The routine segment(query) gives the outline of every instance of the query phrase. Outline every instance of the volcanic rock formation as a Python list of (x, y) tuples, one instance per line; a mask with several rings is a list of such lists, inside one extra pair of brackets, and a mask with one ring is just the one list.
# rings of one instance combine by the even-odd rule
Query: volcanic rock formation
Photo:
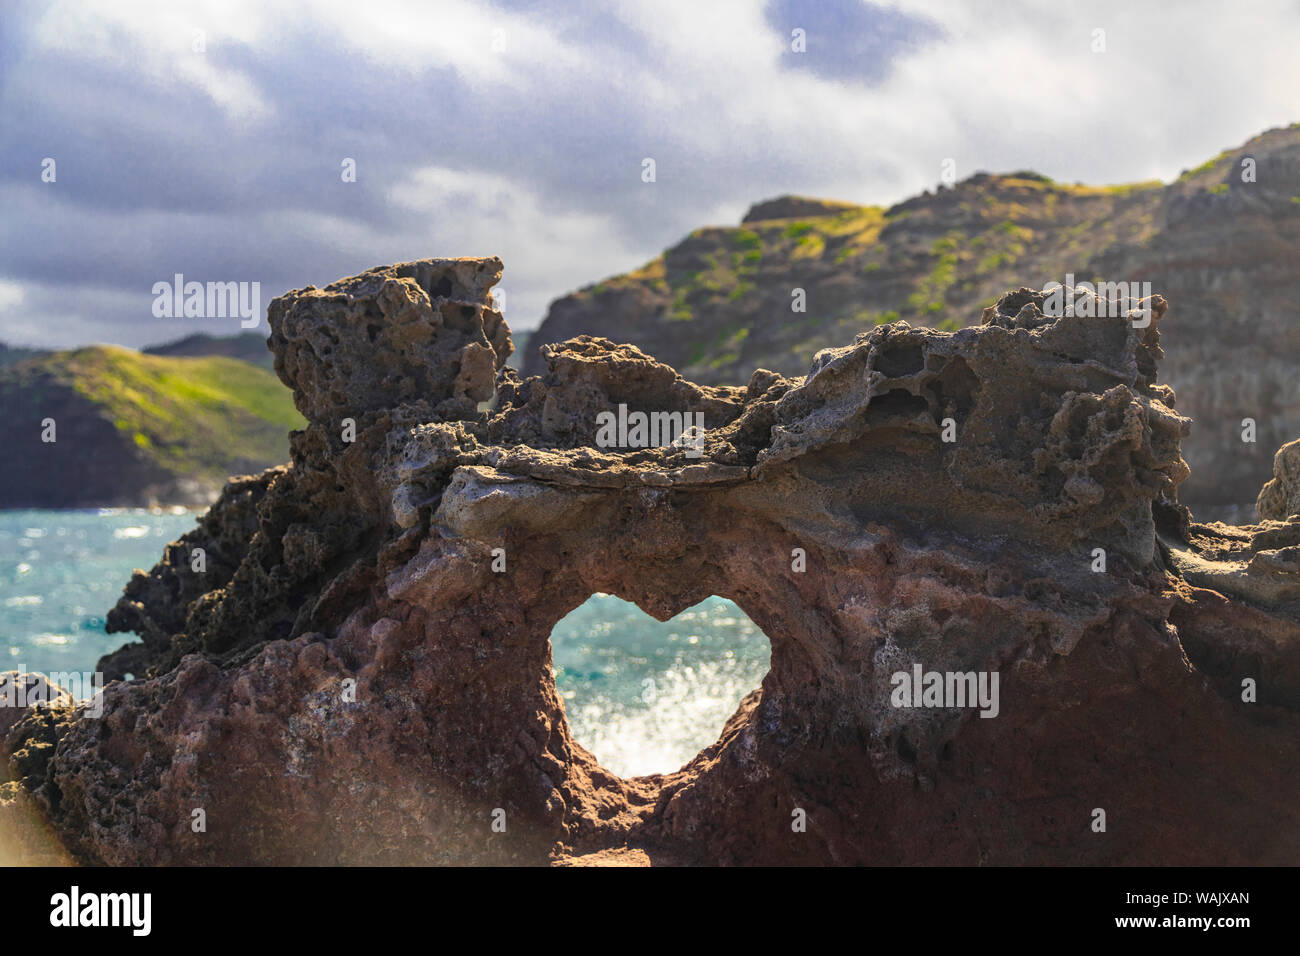
[[(1182, 449), (1194, 472), (1179, 495), (1200, 517), (1253, 521), (1251, 504), (1269, 472), (1271, 453), (1300, 426), (1300, 383), (1292, 373), (1300, 356), (1300, 327), (1295, 320), (1300, 271), (1300, 123), (1263, 133), (1166, 184), (1156, 181), (1106, 187), (1071, 185), (1026, 170), (1004, 175), (978, 174), (887, 208), (786, 197), (756, 204), (737, 227), (699, 227), (647, 264), (555, 299), (533, 340), (554, 343), (579, 334), (606, 335), (637, 346), (701, 384), (743, 384), (756, 365), (797, 376), (815, 351), (849, 341), (858, 330), (900, 318), (913, 324), (952, 329), (978, 320), (980, 310), (1016, 281), (1040, 288), (1051, 282), (1145, 282), (1176, 304), (1178, 332), (1161, 367), (1162, 380), (1179, 390), (1181, 412), (1198, 422)], [(521, 366), (526, 376), (545, 372), (537, 347), (528, 347)], [(1259, 440), (1242, 441), (1246, 417)]]
[(1274, 520), (1285, 520), (1290, 516), (1300, 514), (1300, 439), (1283, 445), (1274, 456), (1274, 477), (1263, 486), (1255, 506), (1262, 517)]
[[(502, 270), (497, 258), (407, 262), (279, 298), (269, 307), (275, 366), (310, 425), (292, 436), (292, 464), (231, 482), (221, 499), (148, 575), (137, 571), (109, 622), (142, 637), (100, 663), (110, 678), (98, 720), (73, 707), (32, 706), (5, 716), (0, 821), (34, 846), (40, 820), (78, 860), (100, 863), (536, 863), (593, 860), (626, 849), (665, 863), (1294, 863), (1300, 860), (1300, 629), (1299, 520), (1238, 527), (1196, 524), (1176, 500), (1188, 423), (1157, 376), (1164, 300), (1152, 302), (1152, 321), (1044, 316), (1041, 294), (1021, 288), (985, 311), (983, 324), (952, 333), (887, 324), (816, 356), (802, 380), (756, 370), (746, 387), (698, 387), (635, 348), (585, 336), (545, 347), (545, 373), (522, 380), (507, 365), (511, 337), (488, 292)], [(663, 620), (714, 593), (734, 600), (772, 641), (771, 670), (710, 745), (677, 773), (621, 780), (571, 739), (551, 670), (550, 629), (594, 592), (615, 593)], [(630, 449), (597, 446), (597, 414), (622, 405), (634, 411), (704, 415), (703, 455), (678, 444)], [(998, 674), (1001, 700), (992, 720), (967, 707), (896, 707), (894, 674), (924, 671)]]

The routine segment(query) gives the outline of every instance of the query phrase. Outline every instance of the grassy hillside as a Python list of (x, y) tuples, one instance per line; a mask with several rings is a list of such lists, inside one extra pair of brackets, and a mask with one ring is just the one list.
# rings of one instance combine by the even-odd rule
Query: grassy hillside
[(97, 346), (51, 355), (45, 366), (106, 412), (115, 427), (162, 466), (176, 470), (225, 469), (229, 460), (281, 461), (286, 455), (286, 431), (306, 424), (293, 405), (291, 395), (274, 374), (240, 360), (221, 357), (159, 357), (111, 346)]
[[(287, 391), (272, 372), (236, 359), (221, 357), (168, 357), (148, 355), (112, 346), (97, 346), (34, 357), (0, 374), (0, 399), (9, 413), (0, 430), (8, 444), (21, 452), (0, 465), (0, 506), (142, 505), (152, 502), (196, 503), (210, 498), (230, 474), (256, 471), (288, 459), (287, 432), (304, 424)], [(51, 417), (57, 424), (57, 443), (41, 442), (42, 422)]]
[[(533, 337), (539, 345), (587, 333), (637, 345), (694, 382), (743, 385), (756, 367), (802, 376), (817, 350), (851, 343), (857, 333), (894, 321), (949, 330), (980, 321), (982, 310), (1006, 290), (1064, 280), (1148, 282), (1172, 304), (1161, 377), (1178, 391), (1178, 410), (1197, 421), (1182, 447), (1193, 474), (1180, 493), (1200, 514), (1246, 520), (1260, 487), (1271, 475), (1271, 452), (1300, 432), (1300, 382), (1293, 373), (1300, 356), (1300, 330), (1294, 308), (1300, 290), (1300, 124), (1270, 130), (1185, 172), (1170, 184), (1151, 180), (1107, 187), (1062, 183), (1035, 172), (983, 173), (885, 208), (789, 196), (761, 202), (735, 227), (702, 227), (639, 269), (601, 281), (555, 301)], [(523, 361), (525, 375), (544, 371), (538, 349), (530, 348)], [(1258, 423), (1258, 441), (1243, 444), (1240, 423), (1247, 417)], [(806, 309), (795, 309), (801, 289)]]
[[(556, 302), (536, 337), (542, 343), (586, 332), (635, 343), (698, 382), (739, 382), (756, 366), (798, 375), (819, 348), (846, 343), (861, 329), (898, 320), (952, 329), (978, 318), (980, 310), (1011, 284), (1058, 282), (1073, 268), (1079, 280), (1099, 278), (1088, 269), (1093, 254), (1118, 242), (1143, 242), (1154, 233), (1162, 186), (1157, 182), (1098, 187), (1058, 183), (1031, 172), (1008, 175), (979, 174), (953, 187), (887, 208), (825, 203), (821, 214), (776, 218), (752, 218), (788, 205), (812, 205), (810, 199), (763, 202), (739, 227), (704, 227), (638, 270), (592, 285)], [(537, 356), (526, 356), (527, 373), (541, 371)], [(795, 289), (803, 289), (805, 309), (793, 309)]]

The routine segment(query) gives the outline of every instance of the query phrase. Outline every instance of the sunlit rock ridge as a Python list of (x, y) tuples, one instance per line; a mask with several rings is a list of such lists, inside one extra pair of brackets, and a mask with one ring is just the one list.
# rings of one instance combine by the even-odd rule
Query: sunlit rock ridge
[[(1059, 182), (1035, 172), (978, 173), (886, 208), (791, 197), (757, 203), (737, 226), (703, 226), (633, 272), (603, 279), (554, 301), (532, 341), (539, 344), (591, 333), (634, 344), (699, 383), (743, 384), (755, 366), (797, 376), (817, 349), (842, 345), (864, 328), (901, 319), (914, 324), (953, 329), (977, 322), (982, 309), (1015, 284), (1040, 288), (1073, 274), (1078, 281), (1147, 282), (1170, 301), (1179, 330), (1162, 365), (1162, 378), (1180, 392), (1182, 411), (1199, 424), (1183, 445), (1194, 473), (1180, 494), (1201, 516), (1252, 520), (1251, 504), (1270, 470), (1272, 452), (1300, 428), (1300, 383), (1292, 371), (1300, 359), (1300, 326), (1294, 321), (1300, 279), (1300, 124), (1269, 130), (1204, 162), (1169, 184), (1153, 181), (1104, 186)], [(525, 374), (540, 374), (546, 365), (532, 344), (521, 363)], [(1257, 441), (1242, 441), (1244, 418), (1254, 422)]]

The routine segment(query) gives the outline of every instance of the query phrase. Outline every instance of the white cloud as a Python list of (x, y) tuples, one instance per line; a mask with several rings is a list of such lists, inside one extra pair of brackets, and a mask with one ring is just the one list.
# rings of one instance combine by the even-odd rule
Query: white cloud
[[(100, 152), (59, 155), (60, 185), (7, 189), (0, 253), (45, 282), (62, 270), (74, 284), (88, 255), (98, 284), (119, 273), (132, 285), (174, 266), (225, 273), (267, 262), (288, 285), (329, 282), (351, 269), (426, 255), (501, 255), (514, 325), (535, 325), (551, 298), (646, 261), (697, 225), (736, 221), (748, 204), (786, 191), (889, 204), (936, 184), (943, 159), (956, 159), (958, 175), (1031, 167), (1059, 179), (1102, 183), (1158, 177), (1166, 180), (1266, 128), (1295, 121), (1300, 7), (1276, 1), (1234, 6), (1191, 0), (1176, 9), (1121, 0), (1082, 4), (997, 0), (899, 0), (890, 10), (937, 23), (943, 34), (899, 54), (879, 84), (834, 82), (793, 64), (788, 38), (765, 21), (763, 5), (746, 0), (626, 0), (597, 7), (514, 12), (486, 3), (310, 0), (285, 8), (254, 0), (177, 4), (169, 0), (54, 2), (31, 29), (31, 55), (13, 65), (6, 119), (16, 97), (52, 96), (53, 114), (77, 133), (98, 118), (118, 160), (146, 155), (160, 161), (98, 176), (92, 186), (120, 201), (92, 211), (76, 183), (98, 169)], [(134, 95), (142, 76), (157, 82), (147, 90), (199, 90), (229, 127), (216, 147), (196, 150), (187, 113)], [(48, 299), (44, 294), (4, 305), (4, 290), (33, 278), (11, 267), (0, 290), (1, 338), (15, 337), (13, 315)], [(131, 325), (134, 306), (106, 296), (98, 322)], [(338, 157), (360, 155), (362, 182), (339, 189)], [(835, 38), (812, 34), (804, 57), (832, 56)], [(46, 149), (48, 115), (17, 134)], [(641, 157), (656, 158), (659, 181), (649, 187), (638, 179)], [(64, 80), (68, 59), (94, 63), (98, 70)], [(239, 209), (232, 182), (262, 192)], [(192, 53), (192, 30), (205, 30), (208, 53)], [(1096, 28), (1105, 29), (1106, 53), (1091, 52)], [(147, 190), (161, 174), (180, 188)]]
[(610, 236), (608, 219), (600, 215), (552, 209), (523, 182), (494, 174), (428, 166), (413, 171), (408, 178), (392, 186), (388, 198), (393, 204), (424, 215), (430, 225), (427, 247), (402, 256), (500, 255), (505, 265), (501, 286), (508, 291), (508, 321), (539, 315), (553, 289), (571, 289), (637, 266), (645, 259), (645, 252)]
[(11, 310), (15, 310), (22, 305), (25, 299), (25, 293), (21, 283), (0, 280), (0, 315)]
[(400, 0), (367, 0), (363, 16), (352, 0), (316, 0), (298, 6), (294, 15), (306, 17), (318, 26), (332, 31), (372, 64), (419, 74), (432, 68), (449, 67), (475, 83), (510, 84), (527, 81), (528, 71), (542, 65), (576, 67), (583, 62), (582, 52), (560, 42), (546, 26), (530, 16), (504, 11), (489, 4), (467, 0), (440, 0), (436, 3), (413, 3)]
[[(235, 120), (270, 118), (270, 106), (250, 78), (240, 70), (222, 65), (224, 43), (257, 45), (269, 39), (262, 4), (202, 2), (181, 5), (167, 0), (59, 0), (34, 24), (32, 37), (39, 49), (103, 61), (124, 70), (139, 70), (163, 82), (181, 81), (198, 88)], [(121, 41), (125, 35), (133, 41), (127, 48)]]

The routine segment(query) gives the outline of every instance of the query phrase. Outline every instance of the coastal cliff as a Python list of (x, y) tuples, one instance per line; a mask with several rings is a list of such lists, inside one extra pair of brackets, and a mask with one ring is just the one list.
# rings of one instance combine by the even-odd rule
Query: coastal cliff
[[(654, 863), (1274, 864), (1300, 860), (1300, 809), (1294, 800), (1300, 737), (1300, 519), (1239, 526), (1197, 523), (1177, 497), (1188, 471), (1180, 448), (1192, 425), (1158, 375), (1166, 301), (1154, 296), (1146, 315), (1048, 316), (1042, 293), (1019, 288), (957, 332), (887, 323), (815, 355), (804, 377), (757, 369), (743, 386), (694, 384), (633, 346), (585, 336), (542, 347), (541, 373), (523, 379), (508, 366), (512, 339), (489, 294), (503, 266), (491, 257), (402, 263), (277, 298), (269, 309), (276, 368), (308, 425), (292, 435), (290, 464), (232, 482), (198, 526), (128, 584), (109, 627), (142, 636), (100, 663), (110, 678), (99, 718), (79, 706), (40, 706), (4, 711), (0, 826), (27, 836), (46, 826), (77, 860), (101, 864), (584, 863), (625, 856)], [(713, 594), (733, 599), (771, 640), (771, 670), (710, 745), (676, 773), (622, 780), (572, 740), (551, 670), (550, 629), (595, 592), (616, 594), (663, 620)], [(991, 720), (970, 707), (899, 705), (895, 678), (916, 670), (997, 676), (1001, 695)], [(703, 421), (702, 441), (617, 449), (598, 439), (598, 415), (618, 407)]]
[(283, 460), (287, 450), (286, 431), (303, 423), (283, 386), (269, 370), (235, 357), (203, 351), (266, 346), (264, 341), (252, 336), (229, 345), (222, 340), (185, 339), (160, 348), (157, 355), (111, 346), (96, 346), (32, 355), (0, 371), (0, 443), (11, 452), (0, 459), (0, 508), (74, 508), (212, 504), (230, 474), (263, 469)]
[[(1182, 448), (1193, 472), (1181, 496), (1200, 516), (1249, 521), (1255, 495), (1268, 476), (1272, 451), (1295, 436), (1300, 395), (1292, 370), (1300, 354), (1300, 335), (1293, 317), (1300, 287), (1294, 264), (1300, 259), (1300, 124), (1270, 130), (1187, 171), (1177, 181), (1100, 186), (1056, 182), (1037, 172), (979, 173), (887, 208), (787, 197), (756, 204), (738, 226), (698, 228), (660, 256), (631, 272), (605, 279), (555, 300), (533, 339), (539, 345), (586, 333), (634, 344), (698, 383), (743, 385), (754, 366), (799, 376), (814, 352), (850, 341), (858, 331), (897, 320), (949, 330), (978, 321), (982, 309), (1015, 283), (1040, 288), (1074, 274), (1076, 281), (1147, 282), (1169, 300), (1178, 314), (1179, 334), (1161, 368), (1165, 379), (1184, 396), (1182, 411), (1199, 423)], [(524, 356), (524, 375), (542, 374), (546, 362), (534, 347)], [(1254, 421), (1254, 441), (1243, 441), (1242, 421)]]

